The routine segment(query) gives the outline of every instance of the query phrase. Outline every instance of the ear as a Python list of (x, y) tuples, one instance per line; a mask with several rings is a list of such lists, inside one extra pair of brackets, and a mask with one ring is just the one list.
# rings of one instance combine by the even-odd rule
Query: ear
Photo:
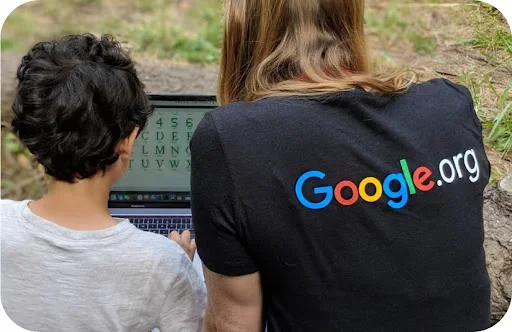
[(118, 145), (117, 150), (118, 153), (121, 158), (128, 159), (131, 155), (135, 141), (139, 132), (139, 126), (136, 126), (130, 134), (126, 137), (121, 140)]

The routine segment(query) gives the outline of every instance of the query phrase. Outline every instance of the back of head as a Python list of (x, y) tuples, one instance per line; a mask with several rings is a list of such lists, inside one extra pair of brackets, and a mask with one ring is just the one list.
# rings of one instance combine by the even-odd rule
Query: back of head
[(88, 178), (114, 164), (118, 158), (116, 151), (117, 144), (137, 127), (142, 130), (152, 110), (143, 85), (138, 79), (134, 62), (122, 50), (119, 44), (109, 36), (98, 38), (89, 34), (68, 36), (54, 41), (38, 43), (23, 58), (17, 73), (19, 84), (13, 105), (14, 119), (12, 123), (14, 131), (31, 152), (44, 167), (48, 174), (58, 180), (72, 183), (78, 179)]
[(219, 102), (223, 104), (235, 101), (250, 101), (271, 96), (283, 95), (328, 93), (357, 87), (384, 92), (395, 92), (403, 89), (408, 85), (401, 72), (391, 73), (370, 73), (364, 30), (364, 0), (225, 0), (225, 28), (219, 80)]

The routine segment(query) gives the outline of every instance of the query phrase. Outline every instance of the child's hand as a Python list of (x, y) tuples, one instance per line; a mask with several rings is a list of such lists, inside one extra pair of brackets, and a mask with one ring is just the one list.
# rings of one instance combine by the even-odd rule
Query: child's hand
[(172, 231), (169, 235), (169, 239), (170, 239), (178, 243), (185, 251), (191, 260), (193, 260), (195, 254), (196, 248), (196, 244), (195, 239), (191, 239), (191, 235), (190, 231), (186, 230), (181, 235), (176, 231)]

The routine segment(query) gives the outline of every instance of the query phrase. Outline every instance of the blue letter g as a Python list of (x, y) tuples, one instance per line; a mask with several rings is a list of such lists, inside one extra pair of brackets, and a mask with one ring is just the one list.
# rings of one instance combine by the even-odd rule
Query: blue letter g
[(305, 197), (302, 190), (305, 181), (311, 178), (315, 178), (324, 179), (325, 174), (319, 171), (308, 171), (301, 176), (297, 181), (295, 188), (295, 192), (297, 197), (301, 204), (310, 209), (316, 210), (325, 208), (332, 201), (333, 195), (333, 190), (332, 186), (318, 187), (314, 189), (314, 194), (326, 194), (325, 198), (321, 202), (315, 203), (308, 201)]

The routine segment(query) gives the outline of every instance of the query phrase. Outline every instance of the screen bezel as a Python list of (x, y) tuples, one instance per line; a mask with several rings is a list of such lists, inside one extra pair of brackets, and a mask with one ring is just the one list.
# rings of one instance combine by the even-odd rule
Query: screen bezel
[[(149, 202), (145, 201), (141, 202), (137, 201), (119, 201), (114, 202), (110, 200), (110, 192), (109, 197), (108, 208), (149, 208), (153, 209), (164, 208), (166, 209), (171, 208), (190, 208), (190, 201), (176, 202)], [(183, 102), (211, 102), (212, 105), (211, 110), (215, 109), (218, 105), (216, 101), (216, 97), (212, 95), (177, 95), (149, 94), (148, 97), (151, 102), (160, 101)], [(172, 108), (173, 106), (168, 107)]]

